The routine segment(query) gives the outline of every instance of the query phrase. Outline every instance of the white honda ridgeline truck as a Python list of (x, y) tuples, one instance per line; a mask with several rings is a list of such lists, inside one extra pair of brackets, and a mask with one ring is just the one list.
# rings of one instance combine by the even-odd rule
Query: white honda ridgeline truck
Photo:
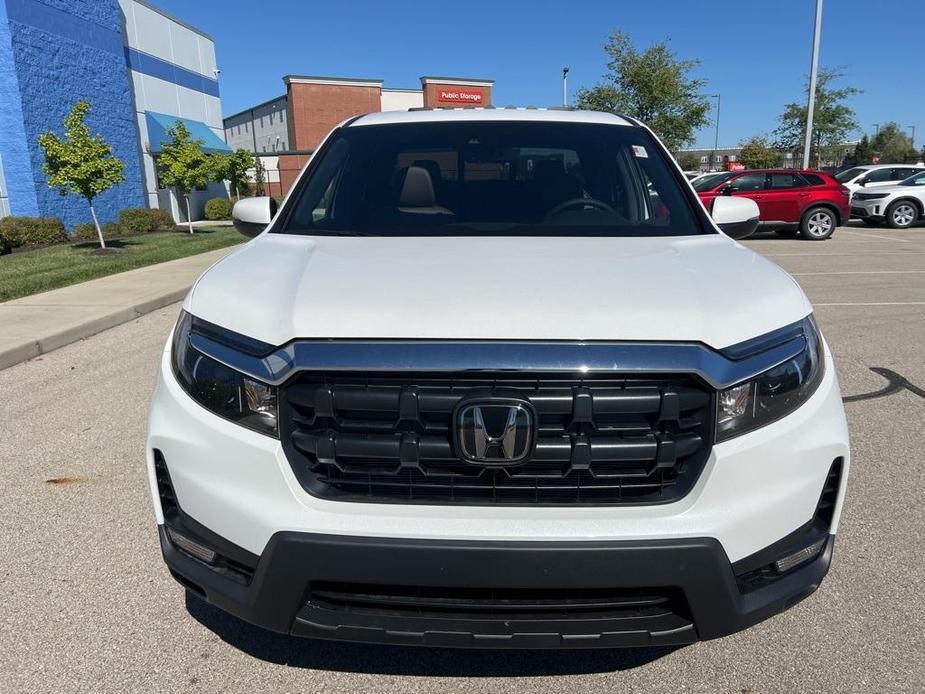
[(206, 271), (190, 292), (163, 355), (150, 411), (147, 461), (163, 556), (173, 576), (192, 593), (249, 622), (291, 635), (394, 644), (506, 648), (614, 647), (687, 643), (730, 634), (787, 609), (816, 590), (829, 567), (850, 464), (848, 434), (833, 362), (803, 291), (784, 271), (731, 239), (753, 232), (759, 212), (752, 201), (719, 196), (710, 217), (661, 143), (634, 119), (592, 112), (472, 109), (369, 114), (343, 122), (322, 144), (278, 211), (270, 198), (243, 199), (234, 208), (235, 225), (254, 239)]

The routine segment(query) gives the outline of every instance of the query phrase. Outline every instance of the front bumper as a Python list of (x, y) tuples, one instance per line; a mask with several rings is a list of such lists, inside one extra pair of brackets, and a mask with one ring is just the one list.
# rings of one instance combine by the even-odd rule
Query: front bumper
[[(563, 542), (473, 542), (388, 539), (281, 532), (271, 538), (248, 585), (237, 583), (175, 548), (160, 525), (161, 550), (172, 573), (186, 587), (222, 609), (266, 629), (301, 636), (361, 642), (472, 648), (580, 648), (676, 645), (728, 635), (784, 610), (815, 591), (830, 566), (835, 536), (828, 536), (818, 557), (767, 585), (747, 593), (740, 592), (732, 566), (718, 541), (707, 537), (675, 541)], [(486, 604), (486, 594), (498, 598)]]
[(863, 201), (859, 201), (852, 199), (850, 211), (852, 218), (857, 218), (875, 220), (882, 220), (885, 215), (886, 204), (881, 200)]

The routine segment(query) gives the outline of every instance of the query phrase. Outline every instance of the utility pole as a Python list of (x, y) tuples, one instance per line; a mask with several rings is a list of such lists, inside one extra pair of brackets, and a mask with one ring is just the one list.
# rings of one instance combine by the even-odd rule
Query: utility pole
[(803, 162), (803, 169), (808, 169), (810, 161), (810, 151), (812, 139), (812, 132), (817, 76), (822, 17), (823, 0), (816, 0), (816, 5), (812, 56), (807, 114), (806, 131), (804, 143)]
[(569, 67), (565, 66), (562, 70), (563, 88), (563, 107), (568, 107), (567, 79), (567, 76), (569, 71)]
[(879, 133), (879, 129), (880, 125), (878, 123), (874, 123), (873, 125), (875, 128), (875, 138)]
[(719, 138), (720, 116), (721, 94), (713, 94), (708, 96), (717, 100), (716, 108), (715, 127), (715, 133), (714, 148), (711, 157), (710, 166), (714, 166), (716, 159), (716, 154), (718, 147)]
[(910, 129), (911, 133), (911, 145), (914, 149), (915, 145), (915, 125), (908, 125), (910, 126), (906, 126)]

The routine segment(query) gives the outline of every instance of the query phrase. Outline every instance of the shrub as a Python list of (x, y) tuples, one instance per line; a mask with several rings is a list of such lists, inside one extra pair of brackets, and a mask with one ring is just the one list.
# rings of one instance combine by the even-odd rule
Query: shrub
[(25, 217), (9, 216), (0, 219), (0, 247), (40, 246), (66, 242), (68, 240), (63, 223), (60, 219), (51, 217)]
[[(71, 231), (70, 238), (71, 242), (94, 242), (98, 241), (98, 237), (96, 229), (93, 223), (82, 223), (74, 226)], [(107, 240), (125, 235), (120, 224), (113, 222), (102, 225), (104, 239)]]
[(119, 218), (119, 226), (127, 233), (148, 233), (158, 231), (173, 230), (174, 222), (168, 213), (162, 209), (140, 208), (128, 208), (121, 211)]
[(220, 197), (210, 198), (206, 203), (204, 211), (206, 219), (214, 221), (219, 220), (225, 220), (230, 219), (233, 205), (229, 199)]

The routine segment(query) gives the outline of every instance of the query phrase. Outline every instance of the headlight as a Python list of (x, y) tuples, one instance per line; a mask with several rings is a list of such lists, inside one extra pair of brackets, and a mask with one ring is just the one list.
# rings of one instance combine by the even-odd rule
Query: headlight
[[(179, 383), (190, 396), (206, 409), (224, 418), (251, 429), (273, 437), (278, 437), (278, 403), (277, 388), (255, 380), (201, 353), (190, 344), (189, 335), (195, 329), (193, 316), (182, 310), (174, 332), (172, 347), (172, 361), (174, 373)], [(213, 333), (216, 327), (210, 326)]]
[(717, 402), (716, 441), (721, 442), (768, 424), (793, 412), (813, 394), (821, 381), (824, 371), (824, 358), (822, 341), (811, 315), (802, 322), (806, 346), (799, 354), (785, 362), (768, 370), (748, 381), (719, 392)]
[(886, 198), (890, 194), (886, 193), (856, 193), (854, 197), (859, 200), (874, 200)]

